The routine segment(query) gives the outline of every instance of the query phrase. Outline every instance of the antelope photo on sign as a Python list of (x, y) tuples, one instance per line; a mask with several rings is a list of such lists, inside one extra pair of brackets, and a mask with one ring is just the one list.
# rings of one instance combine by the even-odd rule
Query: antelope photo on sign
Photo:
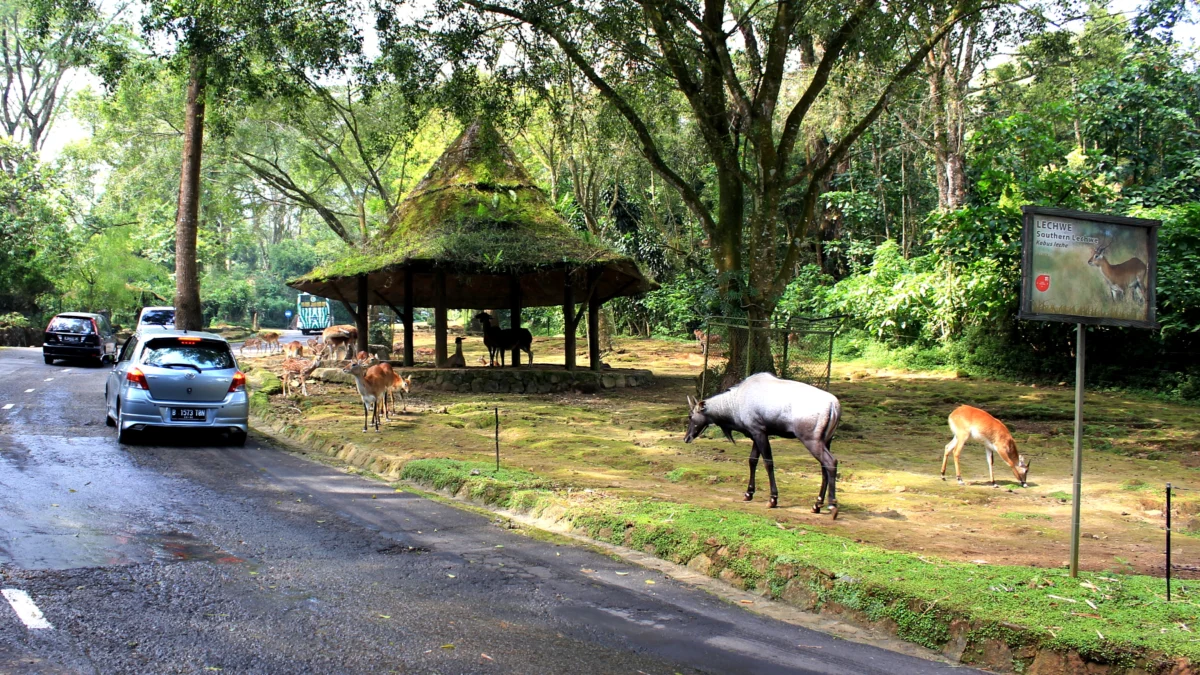
[(1058, 320), (1079, 323), (1155, 327), (1155, 282), (1157, 221), (1036, 207), (1024, 207), (1022, 318)]

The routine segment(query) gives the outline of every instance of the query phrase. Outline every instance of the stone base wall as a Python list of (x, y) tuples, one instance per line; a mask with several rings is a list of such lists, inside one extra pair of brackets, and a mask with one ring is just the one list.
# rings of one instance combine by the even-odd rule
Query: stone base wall
[[(632, 369), (608, 369), (598, 372), (583, 369), (572, 371), (562, 369), (498, 368), (456, 368), (442, 369), (420, 368), (403, 368), (393, 363), (396, 372), (407, 378), (412, 377), (413, 389), (484, 393), (534, 393), (541, 394), (565, 391), (592, 393), (606, 389), (646, 386), (654, 382), (652, 371)], [(322, 367), (314, 371), (312, 377), (321, 381), (353, 384), (353, 378), (338, 367)]]
[(3, 327), (0, 330), (0, 346), (21, 347), (39, 347), (42, 345), (44, 334), (42, 329), (31, 328)]

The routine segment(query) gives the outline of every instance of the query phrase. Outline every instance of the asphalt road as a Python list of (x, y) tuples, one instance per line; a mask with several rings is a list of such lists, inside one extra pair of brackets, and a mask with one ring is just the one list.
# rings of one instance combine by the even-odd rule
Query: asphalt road
[(0, 349), (0, 586), (9, 602), (0, 602), (0, 673), (663, 673), (780, 673), (927, 674), (961, 669), (831, 637), (752, 613), (651, 571), (578, 547), (539, 540), (501, 528), (491, 519), (298, 458), (253, 437), (245, 448), (219, 447), (220, 437), (149, 435), (138, 445), (121, 447), (103, 420), (104, 369), (69, 365), (43, 366), (38, 349)]

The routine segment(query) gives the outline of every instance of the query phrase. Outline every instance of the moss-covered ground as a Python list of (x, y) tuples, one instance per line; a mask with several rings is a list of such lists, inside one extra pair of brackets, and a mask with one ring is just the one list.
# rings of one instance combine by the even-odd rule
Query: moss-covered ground
[[(657, 374), (656, 386), (583, 394), (514, 395), (413, 391), (410, 408), (378, 433), (362, 434), (358, 398), (351, 386), (311, 384), (309, 398), (270, 398), (278, 414), (402, 459), (440, 457), (467, 460), (485, 459), (493, 455), (493, 408), (500, 407), (503, 464), (528, 469), (560, 484), (607, 490), (631, 498), (654, 498), (770, 516), (780, 522), (815, 528), (886, 548), (931, 553), (949, 559), (1058, 568), (1068, 559), (1073, 393), (1071, 386), (1045, 387), (868, 369), (860, 363), (836, 364), (832, 390), (843, 402), (843, 420), (831, 448), (840, 460), (838, 521), (808, 512), (821, 478), (816, 463), (797, 441), (774, 440), (781, 496), (779, 509), (767, 513), (764, 501), (740, 502), (747, 476), (748, 441), (729, 444), (714, 430), (690, 445), (683, 444), (686, 403), (703, 360), (693, 344), (658, 340), (621, 340), (606, 360), (616, 367), (648, 367)], [(1087, 569), (1163, 573), (1164, 483), (1200, 488), (1200, 409), (1132, 395), (1088, 393), (1085, 411), (1082, 566)], [(950, 437), (945, 419), (962, 402), (982, 407), (1010, 425), (1021, 452), (1031, 459), (1030, 487), (1022, 489), (999, 458), (994, 472), (1000, 488), (988, 487), (983, 447), (970, 442), (960, 456), (966, 487), (955, 484), (951, 461), (946, 482), (939, 479), (942, 449)], [(1200, 492), (1183, 491), (1175, 498), (1175, 562), (1200, 567)], [(562, 363), (561, 340), (534, 338), (538, 363)], [(484, 350), (478, 337), (464, 342), (468, 364), (477, 364)], [(243, 359), (268, 366), (274, 358)], [(419, 333), (422, 348), (433, 337)]]
[[(1183, 591), (1181, 603), (1163, 608), (1164, 484), (1200, 488), (1200, 409), (1120, 393), (1089, 393), (1086, 402), (1081, 563), (1096, 591), (1062, 577), (1069, 552), (1073, 388), (956, 378), (951, 375), (877, 370), (862, 362), (835, 364), (831, 389), (843, 401), (843, 420), (831, 448), (840, 460), (839, 520), (809, 512), (820, 478), (816, 463), (797, 441), (774, 440), (781, 508), (767, 511), (765, 499), (743, 504), (749, 442), (727, 443), (714, 431), (688, 446), (683, 443), (686, 403), (703, 362), (695, 343), (626, 338), (605, 359), (615, 367), (646, 367), (657, 373), (656, 385), (594, 394), (513, 395), (414, 391), (407, 412), (377, 432), (362, 433), (358, 397), (350, 386), (310, 383), (308, 398), (269, 397), (272, 414), (330, 437), (343, 438), (397, 460), (432, 459), (490, 462), (494, 454), (493, 408), (500, 408), (502, 464), (509, 469), (529, 472), (538, 488), (554, 486), (605, 497), (586, 501), (598, 533), (624, 518), (672, 524), (667, 554), (683, 558), (681, 543), (700, 531), (700, 541), (759, 541), (772, 565), (793, 554), (836, 574), (887, 581), (889, 587), (987, 614), (1005, 606), (1013, 620), (1036, 622), (1056, 635), (1143, 631), (1147, 640), (1191, 630), (1200, 588)], [(1032, 460), (1029, 487), (1021, 488), (997, 458), (997, 489), (988, 485), (983, 446), (969, 443), (961, 456), (965, 487), (939, 476), (949, 411), (964, 403), (984, 408), (1008, 424), (1022, 453)], [(1200, 492), (1180, 491), (1175, 497), (1174, 558), (1183, 577), (1200, 565)], [(562, 363), (561, 339), (538, 337), (534, 347), (538, 363)], [(485, 348), (477, 337), (463, 343), (469, 365), (477, 363)], [(419, 333), (418, 346), (432, 345), (432, 335)], [(249, 359), (269, 367), (270, 359)]]

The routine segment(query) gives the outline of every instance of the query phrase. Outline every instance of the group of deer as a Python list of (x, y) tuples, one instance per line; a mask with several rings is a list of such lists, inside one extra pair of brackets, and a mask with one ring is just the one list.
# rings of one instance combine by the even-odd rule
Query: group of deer
[(239, 349), (239, 353), (243, 353), (248, 349), (254, 349), (260, 354), (265, 347), (268, 354), (281, 350), (279, 342), (280, 334), (276, 332), (268, 331), (261, 331), (254, 337), (247, 338)]
[[(779, 503), (769, 436), (795, 438), (805, 446), (821, 465), (822, 479), (818, 497), (812, 509), (813, 513), (821, 512), (827, 495), (831, 516), (837, 517), (836, 483), (838, 462), (830, 450), (833, 434), (840, 421), (841, 405), (835, 396), (818, 388), (798, 382), (780, 379), (769, 373), (757, 373), (726, 391), (704, 400), (688, 398), (689, 410), (688, 428), (684, 441), (689, 443), (702, 434), (709, 425), (716, 425), (732, 443), (735, 430), (752, 440), (749, 462), (749, 483), (742, 500), (751, 501), (756, 490), (755, 477), (760, 458), (764, 461), (770, 486), (769, 508), (776, 508)], [(963, 484), (959, 467), (959, 455), (967, 440), (974, 439), (985, 445), (990, 483), (996, 487), (993, 471), (993, 453), (998, 454), (1010, 467), (1022, 487), (1026, 487), (1030, 462), (1020, 454), (1010, 432), (1004, 424), (983, 410), (963, 405), (954, 410), (947, 419), (954, 438), (945, 447), (941, 473), (944, 481), (947, 461), (953, 455), (958, 483)]]

